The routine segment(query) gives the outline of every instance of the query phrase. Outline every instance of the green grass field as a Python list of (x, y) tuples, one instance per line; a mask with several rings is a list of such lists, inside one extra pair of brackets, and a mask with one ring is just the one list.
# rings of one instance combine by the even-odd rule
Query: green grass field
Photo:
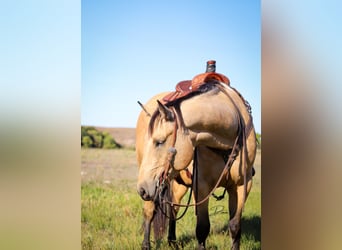
[[(143, 202), (135, 190), (137, 171), (135, 164), (135, 151), (122, 149), (116, 150), (82, 149), (82, 170), (81, 203), (82, 249), (140, 249), (143, 236), (141, 229), (142, 223), (142, 208)], [(260, 151), (258, 153), (255, 165), (256, 173), (252, 189), (245, 206), (242, 221), (242, 232), (241, 249), (261, 249), (261, 180)], [(207, 240), (207, 249), (228, 249), (231, 245), (227, 229), (228, 223), (228, 208), (227, 195), (224, 200), (218, 201), (211, 197), (209, 208), (211, 227), (210, 235)], [(195, 234), (195, 228), (196, 222), (193, 208), (189, 208), (188, 212), (177, 224), (177, 237), (181, 249), (195, 249), (197, 245)], [(155, 242), (152, 236), (152, 245), (154, 249), (169, 249), (166, 236), (159, 242)], [(218, 189), (216, 193), (221, 195), (222, 189)], [(89, 176), (97, 174), (96, 179)], [(106, 173), (102, 170), (108, 168)], [(124, 174), (121, 172), (129, 172)]]

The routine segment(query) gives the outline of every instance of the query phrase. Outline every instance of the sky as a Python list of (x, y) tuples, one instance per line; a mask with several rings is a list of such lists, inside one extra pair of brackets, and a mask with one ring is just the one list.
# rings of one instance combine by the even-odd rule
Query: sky
[(135, 127), (137, 118), (141, 109), (137, 101), (144, 103), (157, 93), (165, 91), (173, 91), (179, 81), (192, 79), (196, 75), (204, 72), (207, 60), (216, 60), (216, 72), (224, 74), (230, 79), (231, 85), (238, 90), (251, 105), (255, 128), (257, 132), (261, 133), (261, 35), (260, 1), (254, 1), (247, 2), (239, 1), (99, 1), (83, 0), (81, 10), (81, 53), (82, 57), (81, 62), (81, 125), (88, 125), (110, 127)]

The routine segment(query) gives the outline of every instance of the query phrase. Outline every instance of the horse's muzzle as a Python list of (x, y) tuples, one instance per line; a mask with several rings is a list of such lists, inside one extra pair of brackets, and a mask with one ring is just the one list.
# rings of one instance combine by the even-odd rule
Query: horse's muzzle
[(144, 201), (149, 201), (153, 200), (156, 192), (156, 186), (153, 187), (148, 185), (146, 182), (142, 182), (144, 183), (138, 184), (137, 189), (138, 193), (140, 196)]
[(150, 196), (143, 187), (140, 187), (138, 191), (139, 194), (143, 200), (148, 201), (152, 200), (152, 198)]

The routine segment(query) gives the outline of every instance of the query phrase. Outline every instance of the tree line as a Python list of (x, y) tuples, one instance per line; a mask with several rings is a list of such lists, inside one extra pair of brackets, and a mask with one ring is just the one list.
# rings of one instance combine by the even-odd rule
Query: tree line
[(92, 126), (81, 126), (81, 147), (88, 148), (99, 148), (110, 149), (121, 148), (121, 145), (117, 143), (113, 137), (107, 132), (103, 132), (99, 131)]

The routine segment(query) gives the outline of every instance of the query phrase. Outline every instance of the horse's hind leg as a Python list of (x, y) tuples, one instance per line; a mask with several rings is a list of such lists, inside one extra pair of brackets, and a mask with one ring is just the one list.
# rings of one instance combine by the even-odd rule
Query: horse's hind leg
[(144, 238), (142, 244), (142, 248), (143, 250), (147, 250), (151, 249), (150, 242), (150, 237), (151, 225), (154, 213), (155, 206), (153, 201), (145, 201), (143, 210), (144, 216), (143, 231), (144, 229)]
[[(176, 239), (176, 222), (177, 214), (179, 210), (179, 206), (175, 206), (171, 208), (171, 214), (169, 222), (168, 240), (170, 246), (171, 243), (175, 243)], [(186, 186), (179, 184), (175, 181), (174, 180), (172, 186), (173, 198), (173, 202), (177, 204), (179, 204), (186, 193), (188, 188)]]
[[(231, 237), (232, 241), (232, 245), (231, 249), (236, 250), (240, 249), (241, 229), (241, 219), (243, 206), (245, 201), (244, 200), (244, 187), (243, 185), (239, 185), (232, 189), (228, 189), (229, 195), (229, 212), (230, 216), (229, 227), (229, 233)], [(252, 180), (249, 180), (247, 186), (247, 196), (251, 188), (252, 182)]]

